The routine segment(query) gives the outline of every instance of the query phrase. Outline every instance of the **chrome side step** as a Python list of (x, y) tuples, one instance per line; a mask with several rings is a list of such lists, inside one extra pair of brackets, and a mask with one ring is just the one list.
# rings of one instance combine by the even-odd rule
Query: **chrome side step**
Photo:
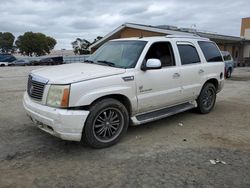
[(146, 113), (137, 115), (138, 116), (131, 117), (131, 118), (133, 125), (138, 125), (150, 122), (164, 118), (172, 115), (186, 111), (191, 109), (197, 107), (197, 105), (196, 101), (192, 102), (189, 102), (185, 103), (170, 107)]

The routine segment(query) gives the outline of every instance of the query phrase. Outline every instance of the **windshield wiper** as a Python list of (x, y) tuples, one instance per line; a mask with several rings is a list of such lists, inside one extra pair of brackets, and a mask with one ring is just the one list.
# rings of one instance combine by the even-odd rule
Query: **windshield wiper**
[(88, 60), (84, 60), (84, 62), (89, 63), (94, 63), (94, 61), (90, 60), (86, 59)]
[(105, 64), (109, 66), (115, 67), (115, 63), (104, 60), (99, 60), (96, 62), (103, 64)]

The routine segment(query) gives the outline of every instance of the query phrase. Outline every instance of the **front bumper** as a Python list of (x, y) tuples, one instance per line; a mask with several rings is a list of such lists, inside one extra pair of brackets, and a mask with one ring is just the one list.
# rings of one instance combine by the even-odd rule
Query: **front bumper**
[(35, 102), (31, 100), (26, 91), (23, 98), (23, 105), (27, 113), (27, 114), (31, 119), (39, 128), (48, 133), (64, 140), (76, 141), (80, 141), (81, 140), (82, 132), (85, 122), (89, 113), (89, 111), (77, 110), (71, 110), (54, 108), (42, 105)]

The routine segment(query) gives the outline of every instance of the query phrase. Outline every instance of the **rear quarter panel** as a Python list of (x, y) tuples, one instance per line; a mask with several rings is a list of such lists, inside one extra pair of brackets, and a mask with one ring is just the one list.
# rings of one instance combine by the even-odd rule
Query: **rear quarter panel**
[[(217, 62), (207, 62), (207, 61), (197, 41), (196, 44), (197, 44), (197, 48), (201, 61), (201, 66), (204, 71), (204, 73), (201, 78), (201, 85), (203, 86), (207, 81), (211, 79), (215, 79), (217, 80), (219, 85), (220, 85), (220, 83), (224, 82), (224, 78), (225, 64), (223, 61)], [(218, 50), (220, 51), (217, 45), (216, 45)], [(221, 76), (222, 74), (222, 78)], [(222, 83), (221, 85), (223, 85)]]

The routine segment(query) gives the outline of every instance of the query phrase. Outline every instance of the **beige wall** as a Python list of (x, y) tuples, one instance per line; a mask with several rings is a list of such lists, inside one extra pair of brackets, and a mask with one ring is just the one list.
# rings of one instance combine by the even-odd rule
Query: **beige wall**
[[(121, 32), (120, 34), (120, 38), (138, 37), (142, 36), (146, 37), (155, 36), (165, 36), (166, 34), (159, 33), (155, 32), (153, 32), (142, 30), (130, 28), (124, 28)], [(236, 55), (236, 51), (238, 50), (238, 46), (237, 45), (229, 44), (217, 43), (220, 49), (220, 50), (225, 51), (229, 51), (235, 59)]]
[(217, 44), (221, 51), (226, 51), (230, 52), (230, 53), (234, 59), (239, 58), (240, 54), (240, 46), (236, 44), (237, 45), (231, 44)]
[[(155, 32), (153, 32), (142, 30), (131, 28), (124, 28), (123, 30), (114, 37), (110, 38), (113, 39), (124, 38), (139, 37), (144, 36), (142, 37), (158, 36), (165, 36), (166, 34), (159, 33)], [(95, 48), (91, 48), (91, 53), (95, 52), (96, 51), (98, 47), (97, 48), (93, 47)]]
[(249, 58), (250, 56), (250, 45), (245, 45), (244, 48), (243, 57), (245, 58)]
[(224, 49), (225, 49), (225, 51), (231, 52), (229, 53), (233, 55), (233, 46), (231, 45), (226, 45)]
[(165, 36), (166, 34), (159, 33), (155, 32), (153, 32), (142, 30), (130, 28), (126, 28), (122, 30), (121, 33), (120, 37), (123, 38), (135, 37), (139, 37), (144, 36), (142, 37), (158, 36)]
[(246, 29), (250, 29), (250, 17), (246, 18), (242, 18), (241, 29), (241, 36), (245, 36), (245, 31)]
[(224, 45), (220, 44), (217, 44), (221, 51), (224, 51), (225, 50)]
[[(154, 32), (142, 30), (131, 28), (124, 28), (124, 29), (119, 32), (121, 33), (116, 33), (118, 34), (114, 37), (112, 37), (112, 39), (125, 38), (135, 37), (139, 37), (144, 36), (142, 37), (159, 36), (165, 36), (166, 34)], [(238, 43), (232, 44), (224, 44), (229, 41), (213, 41), (216, 42), (220, 49), (220, 50), (225, 51), (229, 51), (232, 55), (235, 59), (237, 55), (237, 53), (239, 57), (240, 56), (239, 49), (239, 45)], [(92, 54), (96, 49), (97, 48), (92, 48), (91, 50)]]
[[(249, 58), (250, 56), (250, 45), (246, 45), (244, 46), (243, 57), (246, 58), (246, 57)], [(250, 29), (246, 29), (245, 32), (245, 38), (249, 40), (250, 40)]]
[(246, 39), (250, 40), (250, 28), (248, 29), (246, 29), (245, 32), (245, 37), (244, 35), (245, 39)]

